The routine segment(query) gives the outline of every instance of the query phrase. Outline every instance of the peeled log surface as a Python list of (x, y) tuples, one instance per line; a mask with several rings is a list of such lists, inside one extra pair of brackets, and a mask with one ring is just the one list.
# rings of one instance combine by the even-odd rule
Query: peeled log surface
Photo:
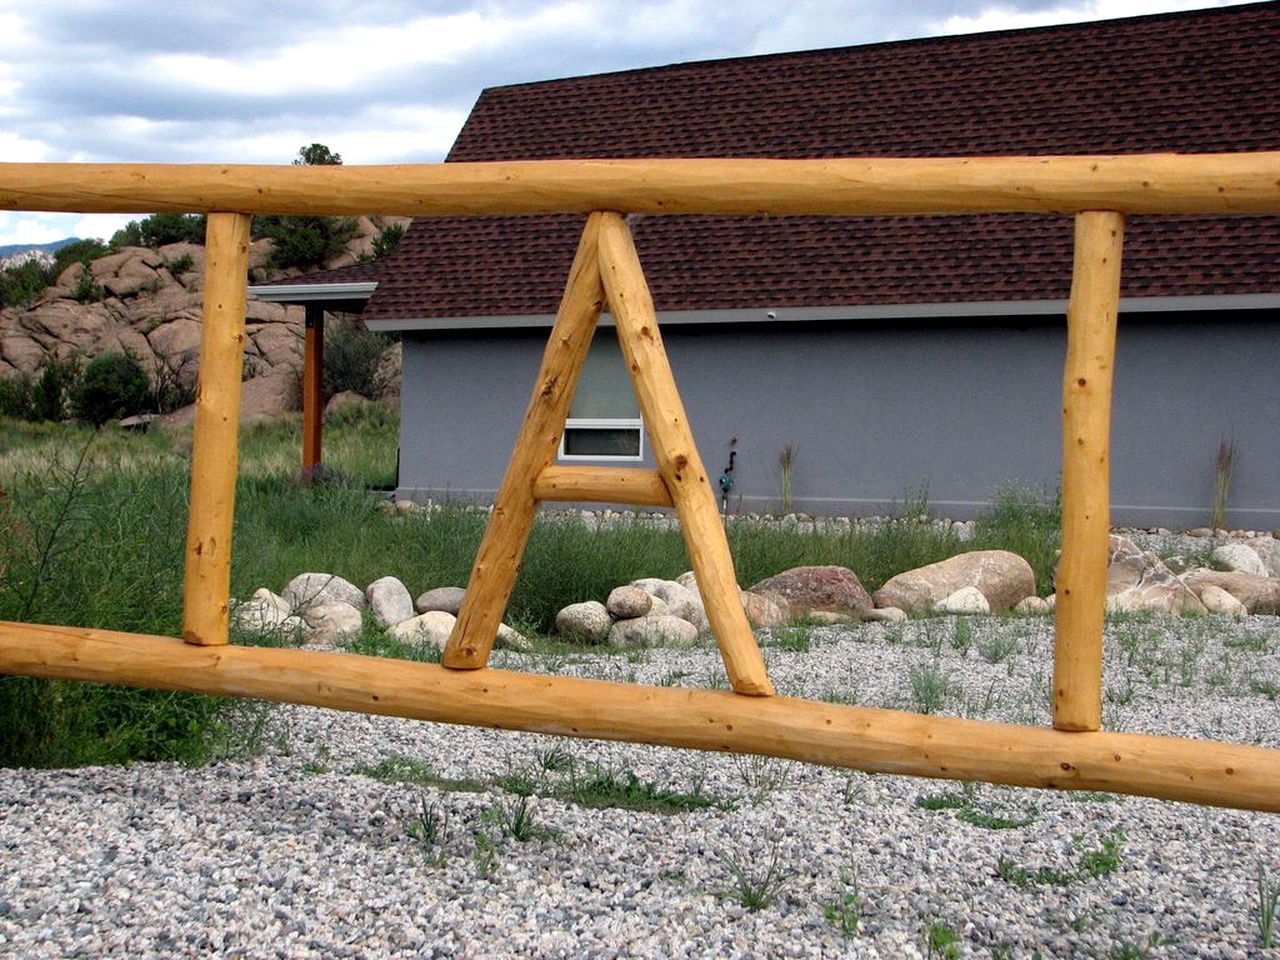
[(455, 671), (434, 665), (340, 653), (231, 646), (199, 647), (168, 638), (80, 628), (0, 622), (0, 672), (250, 697), (433, 721), (716, 751), (761, 754), (868, 771), (1061, 789), (1110, 791), (1204, 804), (1280, 813), (1280, 750), (1140, 734), (1061, 731), (776, 697), (749, 697), (722, 691), (653, 687), (494, 670)]
[(831, 215), (936, 214), (987, 212), (1074, 212), (1097, 209), (1134, 213), (1280, 213), (1280, 151), (1233, 154), (1027, 157), (563, 160), (373, 166), (338, 166), (24, 163), (0, 164), (0, 210), (136, 213), (140, 210), (181, 212), (232, 211), (255, 214), (296, 214), (433, 216), (588, 212)]

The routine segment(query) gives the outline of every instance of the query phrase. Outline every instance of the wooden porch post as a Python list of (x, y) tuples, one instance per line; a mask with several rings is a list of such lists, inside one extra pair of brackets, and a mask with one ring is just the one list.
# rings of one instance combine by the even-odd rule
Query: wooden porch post
[(305, 310), (304, 366), (303, 385), (303, 440), (302, 469), (305, 474), (322, 461), (323, 380), (323, 364), (324, 312), (322, 307), (316, 304), (306, 304)]

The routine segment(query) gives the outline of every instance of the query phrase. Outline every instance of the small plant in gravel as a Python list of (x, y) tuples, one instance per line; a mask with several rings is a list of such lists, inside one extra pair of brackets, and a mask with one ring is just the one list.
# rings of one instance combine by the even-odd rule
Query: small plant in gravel
[(1069, 871), (1050, 867), (1041, 867), (1031, 872), (1004, 857), (997, 862), (996, 874), (999, 878), (1022, 888), (1041, 885), (1066, 885), (1080, 879), (1106, 877), (1117, 871), (1122, 861), (1121, 845), (1125, 838), (1123, 831), (1116, 829), (1102, 839), (1099, 848), (1083, 849), (1083, 838), (1077, 835), (1072, 840), (1079, 853), (1077, 866)]
[(574, 774), (563, 784), (554, 789), (555, 795), (570, 802), (593, 808), (618, 808), (657, 813), (671, 814), (725, 805), (701, 792), (700, 785), (696, 792), (684, 793), (641, 780), (631, 771), (619, 772), (608, 768), (592, 767), (579, 774)]
[[(1099, 847), (1095, 849), (1083, 851), (1080, 858), (1080, 869), (1082, 873), (1092, 878), (1104, 877), (1113, 874), (1119, 867), (1122, 860), (1121, 845), (1125, 838), (1123, 831), (1117, 829), (1103, 838)], [(1080, 838), (1076, 838), (1077, 846), (1082, 842)]]
[(961, 956), (961, 937), (957, 932), (944, 922), (939, 920), (934, 920), (928, 924), (924, 931), (925, 956), (931, 960), (958, 960)]
[(945, 672), (943, 665), (937, 659), (912, 665), (908, 671), (908, 682), (912, 700), (917, 712), (924, 714), (933, 714), (942, 708), (954, 689), (951, 679)]
[(382, 757), (374, 766), (361, 765), (355, 768), (354, 773), (385, 782), (416, 784), (453, 792), (481, 793), (487, 789), (485, 783), (471, 778), (452, 778), (439, 775), (430, 765), (412, 758), (393, 754)]
[(547, 839), (556, 835), (556, 831), (537, 824), (533, 814), (533, 804), (530, 796), (519, 796), (511, 803), (501, 800), (494, 803), (486, 812), (483, 817), (498, 829), (501, 835), (522, 843), (537, 839)]
[(789, 626), (774, 629), (770, 631), (765, 646), (791, 652), (808, 652), (811, 646), (811, 638), (808, 630), (802, 626)]
[(752, 803), (759, 803), (776, 791), (787, 787), (792, 779), (793, 767), (790, 761), (752, 754), (734, 755), (733, 762)]
[(787, 885), (778, 847), (775, 843), (771, 849), (768, 865), (762, 870), (748, 862), (744, 864), (727, 853), (718, 858), (733, 877), (733, 886), (725, 891), (725, 895), (737, 900), (748, 910), (757, 911), (771, 906)]
[(424, 856), (431, 865), (440, 866), (447, 860), (447, 854), (443, 848), (447, 839), (448, 827), (448, 815), (445, 807), (429, 802), (425, 797), (420, 800), (419, 811), (409, 823), (408, 832), (418, 845)]
[(570, 772), (574, 767), (574, 759), (571, 753), (562, 746), (557, 745), (538, 755), (538, 762), (542, 769), (548, 772)]
[(1003, 662), (1016, 653), (1020, 652), (1020, 644), (1016, 638), (1002, 633), (996, 633), (978, 639), (976, 645), (979, 654), (983, 660), (992, 665)]
[(493, 837), (483, 830), (475, 830), (472, 835), (474, 844), (473, 861), (480, 876), (487, 879), (495, 875), (499, 864), (497, 844)]
[(1039, 810), (1033, 804), (1028, 804), (1022, 809), (1023, 816), (1008, 816), (989, 805), (982, 804), (978, 784), (968, 781), (962, 783), (961, 791), (925, 795), (917, 799), (916, 805), (922, 809), (931, 810), (954, 810), (959, 820), (984, 829), (997, 830), (1017, 829), (1034, 823)]
[(1144, 960), (1151, 956), (1151, 951), (1165, 943), (1164, 939), (1158, 932), (1153, 932), (1143, 942), (1125, 941), (1112, 947), (1108, 954), (1109, 960)]
[(1275, 943), (1277, 909), (1280, 905), (1280, 881), (1272, 881), (1268, 878), (1264, 865), (1259, 861), (1257, 868), (1257, 903), (1256, 914), (1259, 930), (1260, 944), (1263, 949), (1270, 949)]
[(825, 918), (847, 937), (857, 936), (861, 929), (864, 898), (855, 870), (841, 873), (839, 890), (836, 897), (824, 907)]

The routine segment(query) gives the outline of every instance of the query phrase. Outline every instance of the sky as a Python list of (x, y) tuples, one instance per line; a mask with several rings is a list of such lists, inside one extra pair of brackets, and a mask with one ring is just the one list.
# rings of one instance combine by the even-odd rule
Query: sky
[[(305, 143), (324, 143), (350, 164), (441, 161), (482, 88), (679, 62), (1094, 20), (1226, 5), (1242, 0), (739, 0), (338, 0), (172, 0), (161, 3), (114, 0), (0, 0), (0, 161), (288, 163)], [(130, 216), (0, 212), (0, 244), (48, 242), (70, 236), (110, 237)]]

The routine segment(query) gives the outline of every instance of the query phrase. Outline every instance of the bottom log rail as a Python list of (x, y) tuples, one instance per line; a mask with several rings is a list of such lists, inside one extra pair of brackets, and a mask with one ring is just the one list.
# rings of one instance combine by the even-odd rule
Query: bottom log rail
[(235, 646), (196, 646), (171, 638), (83, 628), (0, 622), (0, 674), (16, 674), (256, 698), (431, 721), (724, 752), (759, 754), (866, 771), (1068, 790), (1108, 791), (1209, 805), (1280, 812), (1280, 749), (1131, 733), (1073, 732), (779, 697), (750, 697), (723, 691), (644, 686), (489, 669), (458, 671), (435, 665), (342, 653)]

